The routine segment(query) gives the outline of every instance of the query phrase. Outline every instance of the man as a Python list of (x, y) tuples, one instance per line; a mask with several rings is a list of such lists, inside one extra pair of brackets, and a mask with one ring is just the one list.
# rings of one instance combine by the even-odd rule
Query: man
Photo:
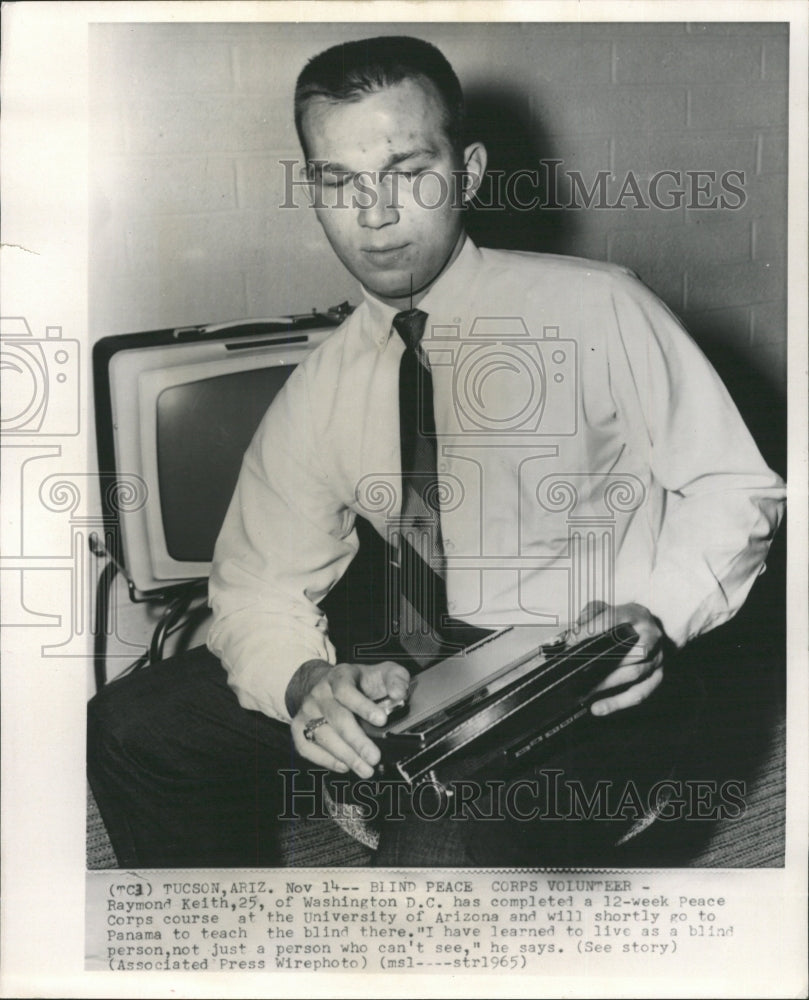
[[(503, 624), (534, 624), (543, 636), (586, 621), (591, 632), (629, 621), (640, 636), (635, 648), (605, 681), (587, 737), (563, 754), (563, 768), (588, 780), (664, 776), (676, 750), (693, 683), (684, 672), (662, 687), (668, 652), (736, 614), (760, 570), (782, 509), (783, 485), (765, 464), (716, 375), (664, 305), (624, 270), (591, 261), (479, 250), (464, 233), (464, 211), (484, 178), (487, 152), (479, 142), (463, 143), (463, 95), (451, 67), (435, 48), (414, 38), (382, 38), (336, 46), (312, 60), (298, 79), (295, 114), (316, 213), (333, 250), (364, 289), (360, 308), (288, 379), (246, 453), (238, 485), (217, 545), (209, 590), (214, 617), (207, 645), (224, 666), (199, 654), (146, 674), (119, 691), (104, 692), (91, 706), (91, 777), (121, 864), (272, 864), (278, 769), (291, 762), (286, 723), (299, 759), (336, 773), (370, 779), (381, 754), (360, 723), (382, 724), (387, 706), (406, 699), (409, 673)], [(383, 826), (379, 862), (388, 864), (575, 863), (579, 826), (554, 835), (546, 824), (509, 821), (507, 837), (469, 822), (431, 825), (413, 817)], [(337, 662), (320, 604), (356, 554), (358, 514), (396, 545), (400, 583), (391, 622), (383, 623), (391, 654), (379, 662)], [(135, 701), (152, 709), (148, 728), (121, 721)], [(418, 476), (440, 494), (440, 504), (418, 503)], [(395, 532), (404, 522), (417, 525), (412, 546)], [(401, 582), (416, 574), (427, 605)]]

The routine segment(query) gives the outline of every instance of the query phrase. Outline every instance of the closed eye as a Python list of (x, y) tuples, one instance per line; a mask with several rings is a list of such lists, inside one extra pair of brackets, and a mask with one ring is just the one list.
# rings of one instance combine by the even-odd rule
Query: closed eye
[(390, 176), (396, 176), (408, 180), (412, 180), (416, 177), (425, 172), (426, 167), (418, 167), (416, 168), (386, 171), (381, 175), (383, 179), (385, 179)]
[(339, 188), (344, 187), (346, 183), (352, 175), (346, 171), (345, 173), (333, 174), (319, 174), (322, 186), (329, 188)]

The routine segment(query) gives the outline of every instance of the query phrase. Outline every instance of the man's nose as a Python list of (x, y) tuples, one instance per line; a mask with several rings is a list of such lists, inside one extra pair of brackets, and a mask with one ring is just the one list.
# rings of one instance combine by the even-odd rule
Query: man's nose
[(399, 221), (399, 209), (390, 180), (385, 178), (375, 178), (373, 183), (367, 181), (363, 183), (362, 189), (357, 195), (357, 202), (359, 206), (358, 220), (360, 225), (366, 228), (379, 229)]

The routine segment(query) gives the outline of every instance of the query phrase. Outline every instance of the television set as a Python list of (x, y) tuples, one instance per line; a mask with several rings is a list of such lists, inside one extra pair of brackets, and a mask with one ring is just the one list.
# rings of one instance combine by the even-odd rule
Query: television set
[(93, 354), (97, 446), (105, 521), (116, 537), (117, 559), (130, 583), (142, 595), (162, 593), (183, 583), (208, 576), (215, 542), (235, 486), (244, 453), (263, 415), (295, 366), (322, 342), (351, 310), (346, 304), (324, 313), (110, 336), (97, 341)]

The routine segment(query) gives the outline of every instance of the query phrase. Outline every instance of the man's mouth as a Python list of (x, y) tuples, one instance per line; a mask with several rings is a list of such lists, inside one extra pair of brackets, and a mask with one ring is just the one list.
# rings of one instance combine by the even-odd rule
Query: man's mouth
[(380, 248), (364, 248), (363, 252), (368, 259), (378, 266), (388, 266), (395, 265), (403, 256), (409, 245), (410, 244), (402, 244), (402, 245)]

